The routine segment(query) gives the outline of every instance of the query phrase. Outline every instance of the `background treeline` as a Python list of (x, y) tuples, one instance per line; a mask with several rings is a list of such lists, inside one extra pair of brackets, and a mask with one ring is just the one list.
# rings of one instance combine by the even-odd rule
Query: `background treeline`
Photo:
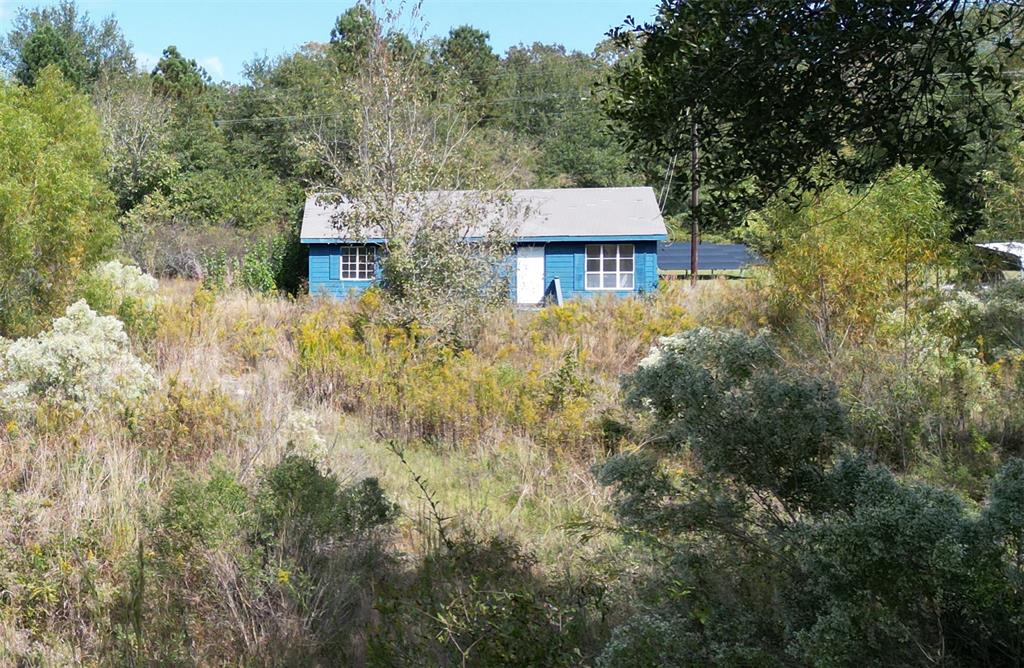
[[(189, 56), (168, 45), (152, 72), (140, 71), (127, 40), (112, 17), (96, 23), (71, 1), (50, 7), (18, 10), (13, 28), (0, 45), (0, 61), (13, 80), (32, 87), (47, 66), (55, 66), (70, 85), (90, 98), (101, 120), (109, 168), (105, 179), (114, 195), (119, 223), (130, 255), (146, 269), (159, 274), (197, 275), (205, 253), (240, 255), (252, 240), (281, 232), (292, 234), (306, 191), (332, 178), (307, 146), (327, 134), (340, 154), (353, 151), (354, 138), (345, 121), (351, 110), (342, 90), (378, 21), (363, 5), (344, 11), (333, 26), (311, 27), (311, 36), (322, 35), (294, 53), (247, 63), (242, 84), (216, 82)], [(600, 45), (593, 54), (571, 52), (557, 44), (522, 45), (496, 55), (483, 31), (465, 25), (440, 38), (423, 39), (401, 35), (402, 44), (428, 76), (458, 88), (473, 101), (475, 132), (490, 137), (491, 161), (509, 173), (505, 187), (541, 187), (631, 185), (644, 180), (608, 129), (594, 89), (618, 55), (610, 45)]]

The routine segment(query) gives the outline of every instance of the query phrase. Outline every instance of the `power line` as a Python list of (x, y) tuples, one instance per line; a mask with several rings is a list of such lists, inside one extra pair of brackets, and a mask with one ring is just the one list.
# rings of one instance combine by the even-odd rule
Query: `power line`
[[(259, 117), (214, 119), (213, 123), (218, 126), (222, 125), (267, 123), (317, 119), (338, 118), (348, 116), (350, 112), (340, 112), (324, 114), (302, 114)], [(562, 93), (553, 93), (540, 96), (526, 97), (512, 97), (502, 98), (485, 102), (489, 104), (508, 102), (538, 102), (557, 99), (568, 99), (583, 102), (591, 100), (593, 96), (579, 94), (577, 95)], [(542, 112), (551, 115), (559, 115), (576, 110), (564, 109), (562, 110)], [(539, 113), (536, 109), (531, 113)]]

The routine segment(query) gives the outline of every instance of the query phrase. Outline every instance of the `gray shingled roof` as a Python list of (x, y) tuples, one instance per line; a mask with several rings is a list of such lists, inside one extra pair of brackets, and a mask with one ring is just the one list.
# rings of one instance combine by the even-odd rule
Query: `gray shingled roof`
[[(624, 238), (666, 238), (667, 231), (652, 188), (647, 187), (626, 187), (622, 188), (583, 188), (520, 190), (512, 191), (513, 208), (526, 212), (515, 236), (520, 240), (565, 238), (617, 237)], [(320, 240), (341, 241), (350, 240), (331, 221), (340, 216), (353, 204), (323, 205), (313, 194), (306, 200), (300, 238), (305, 242)], [(458, 197), (460, 193), (453, 191), (439, 191), (429, 195), (440, 197)], [(376, 238), (380, 235), (369, 231), (364, 235), (367, 240)]]

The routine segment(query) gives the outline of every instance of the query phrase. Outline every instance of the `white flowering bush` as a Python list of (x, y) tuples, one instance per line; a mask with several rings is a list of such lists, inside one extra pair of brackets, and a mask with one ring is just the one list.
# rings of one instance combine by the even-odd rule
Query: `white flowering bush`
[(124, 324), (129, 333), (144, 336), (152, 333), (156, 326), (156, 311), (161, 301), (157, 279), (133, 265), (125, 265), (116, 260), (100, 264), (93, 268), (86, 277), (83, 284), (83, 296), (91, 307), (102, 314), (117, 316)]
[(159, 300), (157, 279), (133, 265), (124, 265), (116, 259), (96, 266), (89, 274), (90, 279), (107, 286), (113, 297), (119, 301), (131, 299), (146, 307), (151, 308), (155, 307)]
[(316, 415), (304, 410), (297, 409), (290, 411), (283, 428), (283, 440), (290, 450), (318, 459), (325, 455), (326, 442), (318, 429)]
[(28, 337), (0, 344), (0, 411), (16, 414), (28, 411), (43, 400), (87, 411), (104, 407), (123, 408), (137, 401), (157, 384), (153, 369), (133, 354), (123, 324), (116, 317), (98, 315), (83, 299), (67, 308), (65, 315), (54, 320), (50, 329), (34, 337)]

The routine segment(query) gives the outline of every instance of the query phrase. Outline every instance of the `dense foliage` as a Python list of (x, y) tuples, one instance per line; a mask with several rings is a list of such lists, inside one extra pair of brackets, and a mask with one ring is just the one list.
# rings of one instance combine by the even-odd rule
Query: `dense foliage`
[[(652, 23), (629, 24), (616, 34), (621, 45), (639, 44), (636, 55), (618, 67), (607, 111), (623, 122), (630, 144), (669, 158), (679, 155), (677, 169), (689, 182), (702, 177), (708, 204), (701, 210), (708, 218), (752, 210), (795, 181), (803, 191), (840, 178), (862, 184), (898, 164), (929, 167), (943, 183), (961, 224), (970, 233), (979, 223), (978, 182), (1013, 125), (1008, 108), (1016, 93), (1016, 56), (1021, 43), (1013, 36), (1022, 18), (1017, 3), (933, 0), (895, 3), (883, 1), (813, 3), (788, 0), (766, 4), (750, 0), (663, 0)], [(696, 172), (688, 159), (695, 146), (701, 155)]]
[[(929, 665), (938, 658), (950, 665), (1003, 665), (1008, 657), (1019, 657), (1024, 637), (1014, 621), (1020, 613), (1017, 528), (998, 517), (1021, 502), (1019, 480), (1024, 463), (1013, 457), (995, 474), (981, 513), (950, 490), (896, 476), (861, 455), (838, 449), (849, 427), (835, 387), (818, 379), (780, 368), (778, 353), (763, 336), (698, 329), (680, 337), (666, 338), (630, 379), (628, 401), (649, 415), (659, 452), (631, 453), (612, 459), (600, 473), (604, 482), (616, 485), (616, 512), (634, 538), (649, 541), (659, 565), (643, 601), (644, 616), (616, 631), (602, 659), (609, 665), (702, 665), (713, 662), (783, 665), (794, 659), (806, 665), (848, 665), (859, 662)], [(685, 448), (685, 466), (674, 463)]]
[(0, 189), (3, 193), (0, 203), (0, 335), (32, 333), (65, 307), (83, 271), (111, 250), (117, 235), (112, 223), (112, 201), (104, 180), (103, 143), (100, 128), (86, 98), (63, 81), (58, 71), (52, 67), (42, 71), (33, 89), (6, 83), (0, 85)]

